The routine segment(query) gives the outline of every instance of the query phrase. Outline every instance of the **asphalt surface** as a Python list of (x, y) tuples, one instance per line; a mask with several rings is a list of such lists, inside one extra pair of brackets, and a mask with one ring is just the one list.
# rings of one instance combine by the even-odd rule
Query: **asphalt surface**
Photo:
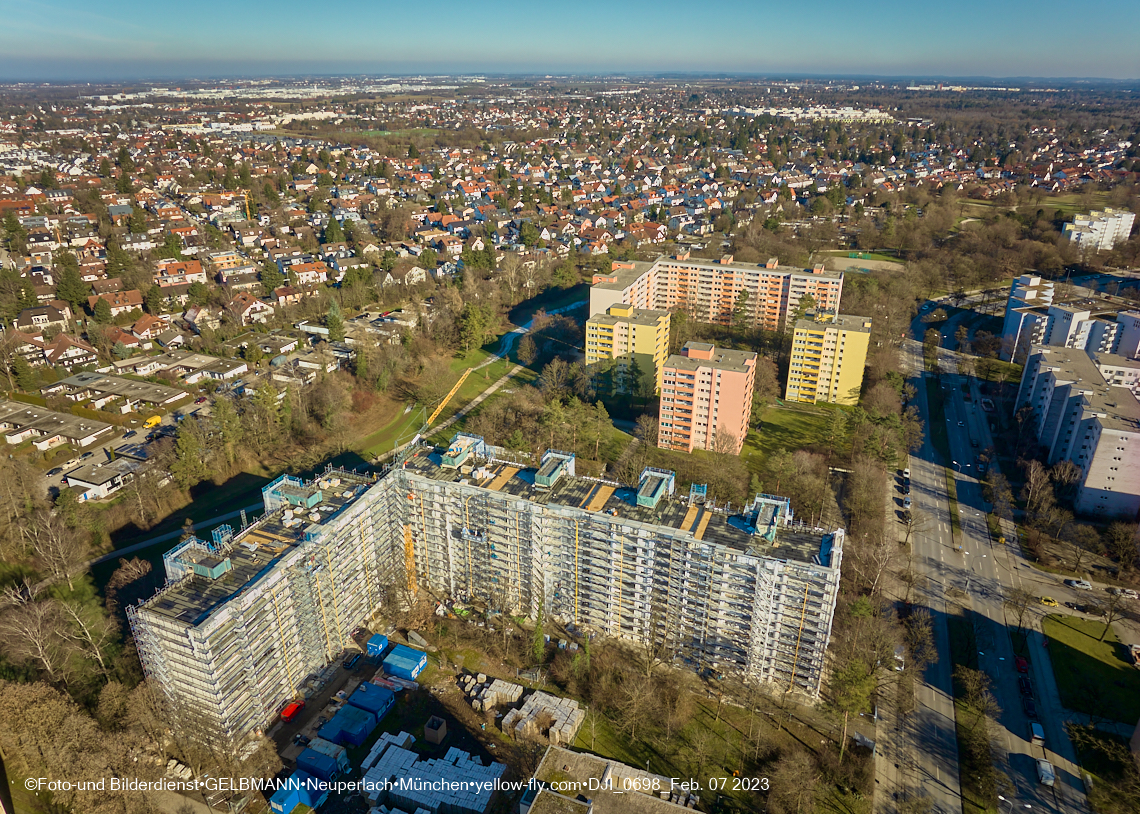
[[(913, 506), (930, 516), (929, 527), (912, 538), (915, 567), (929, 579), (927, 585), (916, 593), (915, 604), (931, 608), (939, 662), (930, 667), (916, 691), (916, 710), (909, 720), (886, 728), (894, 735), (885, 759), (879, 761), (880, 787), (886, 786), (881, 811), (890, 811), (893, 792), (924, 793), (931, 797), (935, 810), (944, 814), (961, 810), (957, 752), (954, 731), (946, 609), (948, 596), (962, 607), (973, 629), (979, 667), (992, 678), (992, 690), (1002, 711), (990, 728), (995, 765), (1014, 784), (1001, 805), (1013, 808), (1031, 806), (1034, 814), (1083, 814), (1089, 810), (1073, 749), (1063, 729), (1065, 717), (1041, 635), (1037, 629), (1045, 608), (1034, 608), (1028, 640), (1029, 670), (1037, 711), (1035, 720), (1045, 728), (1045, 748), (1029, 744), (1029, 722), (1017, 681), (1013, 633), (1005, 617), (1003, 598), (1012, 587), (1024, 587), (1037, 593), (1042, 582), (1056, 586), (1059, 580), (1032, 570), (1014, 546), (1002, 546), (990, 538), (977, 468), (977, 453), (992, 448), (988, 414), (982, 410), (977, 380), (957, 374), (956, 353), (941, 352), (938, 374), (922, 374), (922, 348), (919, 342), (907, 341), (903, 355), (919, 393), (914, 401), (929, 429), (926, 387), (939, 387), (944, 401), (952, 471), (956, 486), (961, 536), (951, 537), (945, 466), (928, 438), (910, 460)], [(1049, 788), (1037, 782), (1036, 759), (1047, 758), (1055, 767), (1057, 784)], [(914, 325), (920, 337), (924, 326), (917, 319)]]

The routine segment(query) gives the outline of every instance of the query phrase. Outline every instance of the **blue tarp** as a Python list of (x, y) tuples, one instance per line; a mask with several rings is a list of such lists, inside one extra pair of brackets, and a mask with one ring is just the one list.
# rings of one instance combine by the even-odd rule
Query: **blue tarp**
[(377, 657), (382, 655), (386, 649), (388, 644), (388, 638), (382, 634), (374, 634), (368, 641), (366, 645), (366, 651), (369, 656)]
[(321, 779), (327, 781), (333, 780), (339, 773), (337, 761), (328, 755), (307, 748), (297, 757), (297, 768)]
[(382, 719), (394, 702), (395, 694), (389, 689), (370, 683), (365, 682), (348, 698), (348, 704), (373, 713), (378, 720)]
[(349, 705), (345, 705), (319, 731), (319, 737), (342, 746), (352, 745), (357, 746), (362, 745), (376, 725), (376, 718), (371, 712)]
[(391, 675), (408, 680), (414, 680), (427, 664), (427, 654), (404, 645), (396, 645), (388, 656), (383, 661), (384, 670)]

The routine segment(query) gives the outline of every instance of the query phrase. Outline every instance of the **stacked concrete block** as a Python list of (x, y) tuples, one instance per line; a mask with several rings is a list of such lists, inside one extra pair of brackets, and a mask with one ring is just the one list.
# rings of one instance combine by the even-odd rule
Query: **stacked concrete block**
[(537, 690), (529, 696), (520, 709), (509, 711), (503, 718), (501, 724), (504, 733), (517, 737), (547, 737), (551, 743), (558, 745), (571, 744), (586, 714), (573, 699), (560, 698)]
[[(370, 805), (376, 805), (380, 799), (405, 811), (423, 811), (427, 814), (484, 814), (491, 805), (495, 789), (486, 787), (501, 778), (506, 769), (504, 764), (496, 763), (486, 766), (467, 753), (452, 746), (443, 759), (423, 759), (394, 740), (387, 743), (372, 766), (364, 772), (371, 789), (387, 787), (387, 791), (368, 791)], [(398, 737), (411, 738), (405, 732)]]
[(477, 711), (488, 711), (500, 706), (516, 703), (522, 695), (524, 688), (520, 685), (495, 678), (489, 681), (485, 673), (476, 676), (468, 675), (459, 678), (459, 687), (469, 698), (473, 708)]

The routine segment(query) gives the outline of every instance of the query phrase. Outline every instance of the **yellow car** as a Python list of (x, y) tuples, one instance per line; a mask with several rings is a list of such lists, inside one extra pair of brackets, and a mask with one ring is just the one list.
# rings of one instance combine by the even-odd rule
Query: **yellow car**
[(1052, 598), (1047, 596), (1042, 596), (1040, 599), (1041, 604), (1050, 607), (1058, 607), (1058, 602)]

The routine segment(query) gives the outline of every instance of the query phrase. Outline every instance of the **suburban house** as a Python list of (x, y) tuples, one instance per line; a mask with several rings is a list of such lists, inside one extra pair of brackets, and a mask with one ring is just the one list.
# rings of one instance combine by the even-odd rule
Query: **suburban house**
[(138, 290), (112, 292), (88, 297), (89, 308), (93, 311), (100, 298), (110, 305), (112, 317), (138, 309), (141, 310), (143, 303), (143, 297)]
[(48, 330), (65, 331), (69, 324), (69, 315), (57, 308), (50, 305), (23, 309), (16, 318), (15, 325), (17, 330), (27, 333), (41, 333)]
[(243, 326), (266, 321), (274, 312), (273, 307), (248, 293), (243, 291), (235, 295), (231, 300), (227, 308)]

